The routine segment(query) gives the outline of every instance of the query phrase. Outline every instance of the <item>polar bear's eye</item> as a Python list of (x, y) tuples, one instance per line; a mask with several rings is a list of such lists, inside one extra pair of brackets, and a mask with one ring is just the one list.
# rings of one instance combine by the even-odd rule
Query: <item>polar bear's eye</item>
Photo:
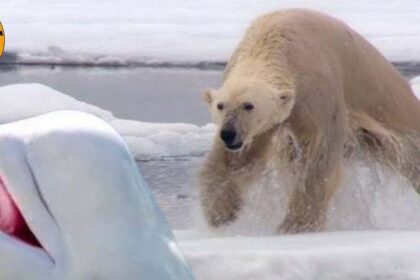
[(224, 108), (224, 104), (222, 103), (218, 103), (217, 106), (218, 110), (223, 110)]
[(243, 104), (243, 108), (248, 111), (250, 111), (254, 109), (254, 105), (250, 103), (246, 102)]

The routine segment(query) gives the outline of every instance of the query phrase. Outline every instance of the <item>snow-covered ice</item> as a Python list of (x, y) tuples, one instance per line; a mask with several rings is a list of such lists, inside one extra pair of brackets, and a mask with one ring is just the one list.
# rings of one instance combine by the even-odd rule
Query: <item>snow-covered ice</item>
[(351, 1), (333, 0), (328, 1), (310, 0), (290, 0), (276, 1), (272, 0), (194, 1), (172, 0), (151, 1), (139, 0), (108, 1), (96, 0), (90, 1), (78, 0), (67, 2), (48, 0), (39, 1), (23, 0), (19, 1), (7, 0), (1, 2), (0, 18), (6, 30), (6, 51), (16, 54), (18, 61), (27, 63), (114, 64), (126, 64), (144, 62), (174, 62), (225, 61), (233, 50), (247, 25), (258, 15), (281, 8), (298, 7), (310, 8), (322, 11), (342, 19), (363, 35), (386, 55), (391, 61), (420, 61), (420, 2), (416, 0)]
[(241, 237), (204, 239), (199, 237), (192, 237), (190, 232), (177, 232), (180, 247), (191, 266), (198, 280), (256, 280), (276, 280), (280, 279), (291, 280), (411, 280), (420, 280), (420, 232), (394, 232), (379, 231), (375, 232), (335, 232), (289, 236), (269, 237)]

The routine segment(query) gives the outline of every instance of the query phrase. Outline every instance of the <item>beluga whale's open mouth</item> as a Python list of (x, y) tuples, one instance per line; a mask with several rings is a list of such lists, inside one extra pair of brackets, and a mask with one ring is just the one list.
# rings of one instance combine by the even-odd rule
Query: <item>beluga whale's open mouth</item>
[(21, 212), (13, 199), (8, 191), (3, 179), (0, 176), (0, 231), (16, 238), (30, 245), (37, 247), (41, 247), (39, 242), (30, 229)]
[(193, 276), (175, 242), (171, 232), (146, 183), (138, 172), (135, 162), (121, 138), (109, 125), (97, 118), (81, 112), (61, 111), (0, 126), (0, 280), (77, 280), (96, 279), (107, 280), (116, 279), (193, 280)]

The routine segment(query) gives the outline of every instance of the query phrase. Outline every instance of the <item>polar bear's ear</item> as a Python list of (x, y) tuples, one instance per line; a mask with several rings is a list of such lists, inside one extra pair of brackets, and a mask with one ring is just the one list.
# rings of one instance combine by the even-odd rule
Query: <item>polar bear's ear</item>
[(206, 103), (210, 105), (212, 103), (214, 94), (215, 94), (215, 90), (211, 89), (206, 89), (203, 93), (203, 98)]
[(295, 90), (293, 89), (284, 89), (279, 92), (279, 96), (282, 103), (282, 104), (286, 104), (293, 100), (295, 96)]

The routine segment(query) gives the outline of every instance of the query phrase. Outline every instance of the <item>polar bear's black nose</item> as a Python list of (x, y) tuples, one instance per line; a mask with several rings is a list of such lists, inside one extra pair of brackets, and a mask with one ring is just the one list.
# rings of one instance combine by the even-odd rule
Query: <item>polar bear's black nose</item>
[(237, 134), (235, 130), (228, 129), (230, 130), (221, 130), (220, 136), (223, 141), (224, 141), (226, 145), (231, 145), (234, 141)]

